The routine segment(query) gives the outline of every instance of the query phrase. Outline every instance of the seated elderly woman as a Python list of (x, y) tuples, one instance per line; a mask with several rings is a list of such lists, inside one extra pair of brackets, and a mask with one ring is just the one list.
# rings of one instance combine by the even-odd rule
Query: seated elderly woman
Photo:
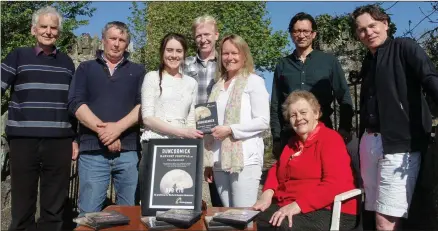
[[(282, 105), (284, 118), (289, 121), (296, 134), (290, 138), (279, 159), (269, 170), (263, 192), (258, 201), (254, 204), (253, 208), (262, 211), (257, 218), (258, 230), (330, 230), (331, 209), (336, 195), (355, 188), (352, 170), (350, 166), (351, 161), (342, 138), (337, 132), (326, 127), (323, 123), (318, 121), (321, 115), (319, 103), (312, 93), (300, 90), (291, 93)], [(356, 226), (357, 202), (354, 198), (342, 203), (340, 230), (350, 230)]]

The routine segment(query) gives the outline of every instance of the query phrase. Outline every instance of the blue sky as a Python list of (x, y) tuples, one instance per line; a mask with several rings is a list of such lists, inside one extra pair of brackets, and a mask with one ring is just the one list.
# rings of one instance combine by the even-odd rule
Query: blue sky
[[(337, 2), (321, 1), (319, 2), (312, 1), (308, 2), (267, 2), (268, 15), (271, 19), (271, 25), (274, 30), (287, 30), (289, 22), (292, 16), (297, 13), (303, 11), (315, 16), (322, 14), (339, 15), (352, 12), (358, 6), (372, 3), (374, 2)], [(102, 29), (107, 22), (116, 20), (126, 22), (128, 22), (128, 18), (131, 14), (130, 8), (132, 2), (93, 2), (92, 4), (96, 9), (94, 15), (91, 19), (89, 25), (80, 27), (73, 32), (77, 35), (84, 33), (88, 33), (92, 36), (97, 35), (100, 39), (100, 34)], [(396, 24), (397, 28), (396, 36), (400, 36), (409, 29), (409, 20), (412, 20), (412, 27), (424, 18), (419, 8), (425, 13), (430, 9), (430, 2), (399, 2), (392, 7), (395, 2), (384, 2), (382, 6), (386, 9), (391, 7), (388, 11), (391, 16), (391, 20)], [(414, 36), (419, 35), (427, 29), (432, 28), (432, 24), (425, 20), (415, 29)], [(268, 91), (271, 92), (272, 80), (272, 73), (263, 73)]]

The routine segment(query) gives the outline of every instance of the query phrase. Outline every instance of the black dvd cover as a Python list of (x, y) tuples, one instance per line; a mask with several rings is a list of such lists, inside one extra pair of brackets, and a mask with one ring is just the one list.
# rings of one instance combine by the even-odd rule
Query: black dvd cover
[(98, 226), (103, 226), (120, 225), (129, 224), (130, 220), (128, 216), (122, 214), (116, 211), (103, 211), (101, 212), (89, 213), (85, 214), (85, 217), (92, 222)]
[(215, 221), (227, 224), (238, 225), (246, 225), (254, 219), (260, 212), (260, 211), (251, 210), (245, 209), (230, 209), (226, 211), (217, 215), (213, 216), (213, 221)]
[(156, 219), (158, 221), (164, 221), (169, 223), (178, 227), (182, 227), (187, 228), (191, 226), (195, 223), (201, 218), (202, 212), (194, 211), (196, 210), (182, 209), (171, 209), (161, 214), (157, 214)]
[(218, 119), (217, 106), (216, 102), (210, 102), (206, 103), (200, 104), (195, 105), (195, 113), (196, 125), (196, 129), (201, 131), (205, 134), (212, 134), (211, 129), (218, 125)]

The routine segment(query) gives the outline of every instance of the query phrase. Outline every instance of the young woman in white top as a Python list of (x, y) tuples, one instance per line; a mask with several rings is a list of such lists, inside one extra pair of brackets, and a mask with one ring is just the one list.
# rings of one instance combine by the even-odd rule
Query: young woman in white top
[(217, 79), (208, 100), (217, 103), (219, 125), (212, 129), (212, 135), (205, 135), (205, 143), (204, 162), (205, 168), (204, 175), (207, 182), (211, 182), (214, 178), (223, 205), (227, 207), (251, 207), (256, 201), (263, 163), (264, 147), (262, 133), (269, 128), (269, 95), (265, 86), (264, 79), (254, 73), (254, 63), (247, 43), (239, 35), (229, 35), (220, 42)]
[(147, 73), (142, 84), (141, 95), (141, 112), (145, 130), (141, 136), (142, 146), (142, 158), (139, 165), (139, 175), (140, 195), (137, 195), (141, 201), (146, 200), (144, 191), (145, 187), (145, 165), (147, 160), (146, 155), (149, 139), (184, 138), (203, 138), (203, 133), (195, 129), (195, 112), (194, 108), (196, 100), (198, 87), (195, 79), (189, 76), (184, 75), (180, 72), (180, 68), (183, 64), (187, 50), (187, 44), (185, 39), (182, 35), (174, 33), (168, 33), (162, 40), (160, 46), (160, 63), (158, 71), (152, 71)]
[(141, 137), (142, 142), (150, 139), (165, 138), (203, 138), (203, 133), (195, 129), (195, 112), (194, 107), (196, 102), (197, 92), (197, 84), (196, 80), (188, 76), (184, 75), (180, 72), (180, 66), (183, 65), (187, 50), (187, 44), (185, 39), (182, 35), (174, 33), (169, 33), (162, 39), (160, 47), (160, 63), (158, 71), (151, 71), (146, 74), (141, 90), (142, 98), (141, 106), (142, 118), (145, 126), (145, 130)]

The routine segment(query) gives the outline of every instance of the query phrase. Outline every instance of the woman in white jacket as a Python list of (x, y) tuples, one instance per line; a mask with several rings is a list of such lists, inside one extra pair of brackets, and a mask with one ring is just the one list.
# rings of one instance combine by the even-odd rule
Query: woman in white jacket
[(195, 107), (198, 86), (196, 80), (189, 76), (183, 75), (180, 71), (186, 56), (187, 50), (187, 44), (185, 39), (182, 35), (174, 33), (169, 33), (162, 39), (160, 47), (160, 64), (157, 71), (152, 71), (147, 73), (144, 79), (141, 91), (141, 112), (145, 130), (141, 136), (142, 146), (142, 158), (140, 162), (139, 169), (140, 194), (141, 200), (146, 200), (144, 190), (145, 186), (145, 166), (147, 159), (148, 142), (151, 139), (185, 138), (194, 139), (203, 137), (202, 132), (195, 129)]
[(196, 102), (197, 92), (197, 84), (196, 80), (189, 76), (182, 74), (180, 70), (186, 56), (187, 49), (186, 40), (182, 35), (174, 33), (169, 33), (162, 39), (160, 47), (160, 63), (158, 71), (152, 71), (147, 73), (143, 82), (141, 91), (142, 97), (141, 106), (142, 118), (145, 126), (145, 130), (140, 139), (144, 142), (150, 139), (169, 138), (202, 138), (202, 132), (195, 129), (195, 114), (194, 107)]
[(231, 35), (224, 38), (220, 43), (217, 79), (208, 100), (217, 103), (219, 125), (212, 129), (212, 135), (205, 135), (205, 144), (204, 161), (205, 169), (204, 174), (206, 181), (210, 182), (214, 179), (224, 207), (251, 207), (256, 201), (262, 171), (264, 148), (262, 133), (269, 128), (269, 96), (263, 78), (255, 74), (253, 59), (248, 46), (244, 39), (237, 35)]

